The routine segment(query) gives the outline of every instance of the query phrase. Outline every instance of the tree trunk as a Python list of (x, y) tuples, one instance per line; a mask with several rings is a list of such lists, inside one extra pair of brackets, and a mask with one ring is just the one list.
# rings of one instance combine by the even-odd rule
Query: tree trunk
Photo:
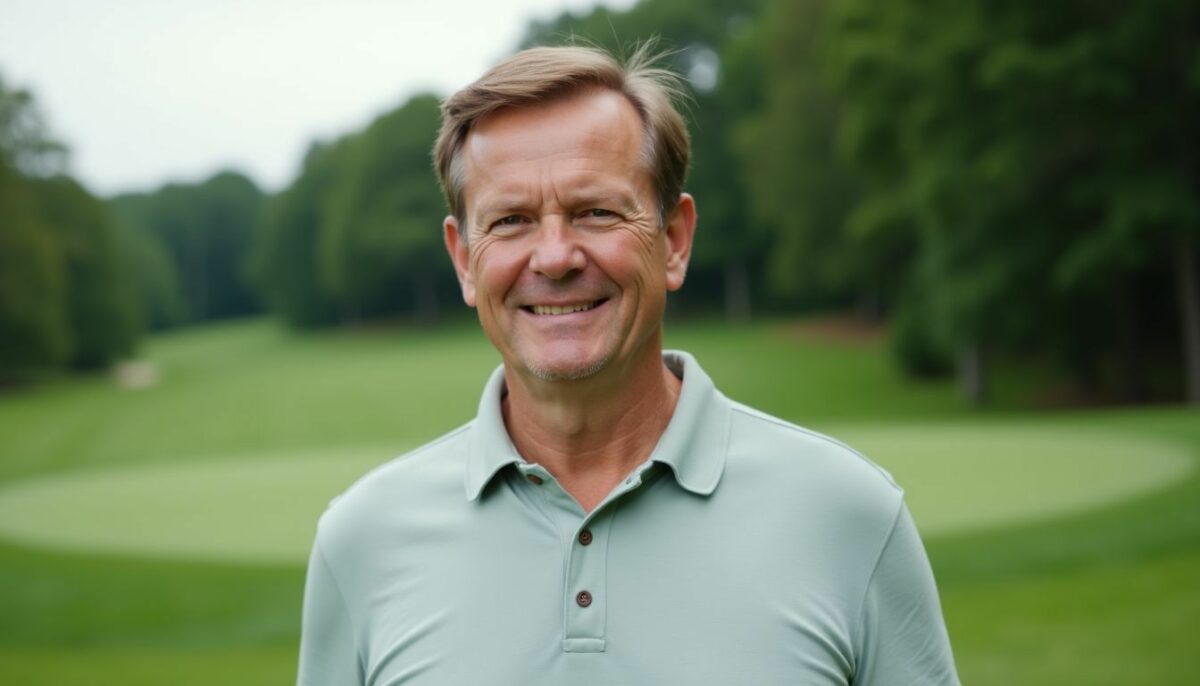
[[(1197, 273), (1197, 226), (1182, 226), (1175, 252), (1176, 262), (1175, 267), (1179, 297), (1183, 362), (1185, 377), (1185, 400), (1188, 404), (1200, 405), (1200, 277)], [(1176, 43), (1177, 72), (1170, 77), (1174, 83), (1182, 84), (1195, 77), (1196, 8), (1186, 3), (1180, 6), (1187, 8), (1182, 15), (1180, 38)], [(1176, 127), (1174, 131), (1176, 140), (1175, 151), (1178, 169), (1189, 188), (1195, 189), (1200, 186), (1200, 157), (1194, 137), (1190, 135), (1194, 127)]]
[(1180, 308), (1182, 335), (1183, 361), (1185, 376), (1185, 398), (1187, 403), (1200, 406), (1200, 277), (1197, 273), (1196, 249), (1185, 236), (1180, 238), (1176, 251), (1176, 274)]
[(1141, 321), (1134, 285), (1120, 280), (1113, 288), (1118, 327), (1116, 334), (1120, 361), (1121, 374), (1119, 391), (1121, 400), (1125, 402), (1139, 402), (1145, 399), (1146, 370), (1143, 363)]
[(873, 289), (868, 291), (860, 292), (856, 300), (856, 310), (860, 318), (864, 321), (874, 324), (882, 324), (885, 320), (885, 315), (883, 301), (879, 290)]
[(986, 374), (982, 350), (978, 342), (971, 342), (962, 352), (960, 358), (960, 377), (964, 396), (971, 407), (980, 407), (985, 404), (987, 395)]
[(355, 294), (342, 301), (339, 307), (341, 314), (341, 324), (351, 328), (358, 328), (361, 324), (363, 319), (362, 315), (361, 298)]
[(744, 260), (740, 259), (734, 259), (724, 263), (724, 292), (725, 316), (728, 321), (749, 321), (751, 314), (751, 300), (748, 271)]
[(195, 322), (205, 321), (210, 318), (207, 247), (202, 240), (193, 232), (188, 233), (184, 243), (187, 247), (185, 272), (190, 273), (190, 283), (185, 283), (185, 288), (190, 296), (188, 304), (191, 311), (189, 315), (190, 321)]

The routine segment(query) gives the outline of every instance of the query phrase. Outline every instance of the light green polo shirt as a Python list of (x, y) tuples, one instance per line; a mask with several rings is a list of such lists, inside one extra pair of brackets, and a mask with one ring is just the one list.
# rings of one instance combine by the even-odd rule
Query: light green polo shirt
[(541, 467), (519, 456), (505, 431), (500, 405), (505, 382), (501, 368), (491, 376), (473, 422), (371, 472), (332, 503), (320, 521), (306, 586), (299, 682), (306, 685), (705, 685), (958, 684), (929, 563), (898, 488), (886, 472), (842, 444), (726, 399), (691, 356), (671, 351), (664, 358), (683, 383), (675, 413), (651, 456), (589, 514)]

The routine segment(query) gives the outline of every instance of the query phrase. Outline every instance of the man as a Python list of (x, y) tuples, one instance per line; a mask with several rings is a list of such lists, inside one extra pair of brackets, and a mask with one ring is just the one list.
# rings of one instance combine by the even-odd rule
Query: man
[(886, 473), (839, 443), (727, 400), (688, 354), (661, 351), (665, 294), (683, 285), (696, 223), (695, 202), (681, 190), (689, 156), (686, 128), (671, 99), (678, 83), (642, 50), (624, 66), (598, 50), (572, 47), (527, 50), (510, 58), (446, 101), (434, 158), (452, 214), (444, 222), (445, 241), (464, 293), (504, 362), (487, 384), (474, 421), (373, 472), (336, 500), (322, 518), (308, 571), (299, 680), (303, 684), (653, 684), (955, 684), (957, 680), (930, 568), (898, 488)]

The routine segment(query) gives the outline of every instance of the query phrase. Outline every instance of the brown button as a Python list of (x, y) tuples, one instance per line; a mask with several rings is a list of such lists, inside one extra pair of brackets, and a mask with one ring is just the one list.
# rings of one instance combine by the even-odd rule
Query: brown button
[(578, 538), (579, 543), (584, 546), (590, 545), (593, 540), (593, 535), (590, 530), (584, 529), (579, 533)]
[(528, 474), (527, 478), (532, 484), (539, 485), (543, 484), (543, 479), (535, 474)]
[(585, 608), (591, 605), (593, 599), (591, 594), (585, 590), (579, 592), (576, 597), (576, 601), (579, 606)]

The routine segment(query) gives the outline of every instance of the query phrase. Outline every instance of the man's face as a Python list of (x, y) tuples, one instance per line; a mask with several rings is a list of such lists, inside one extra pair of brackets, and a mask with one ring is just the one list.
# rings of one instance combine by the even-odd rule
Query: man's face
[(509, 370), (547, 380), (579, 380), (613, 368), (622, 369), (661, 349), (660, 327), (667, 293), (683, 284), (696, 216), (691, 199), (685, 195), (665, 226), (660, 228), (651, 178), (642, 161), (643, 129), (638, 113), (621, 94), (604, 90), (588, 90), (533, 107), (501, 110), (474, 125), (462, 148), (465, 173), (463, 237), (453, 216), (446, 219), (445, 236), (467, 304), (477, 308), (483, 328), (501, 354)]

